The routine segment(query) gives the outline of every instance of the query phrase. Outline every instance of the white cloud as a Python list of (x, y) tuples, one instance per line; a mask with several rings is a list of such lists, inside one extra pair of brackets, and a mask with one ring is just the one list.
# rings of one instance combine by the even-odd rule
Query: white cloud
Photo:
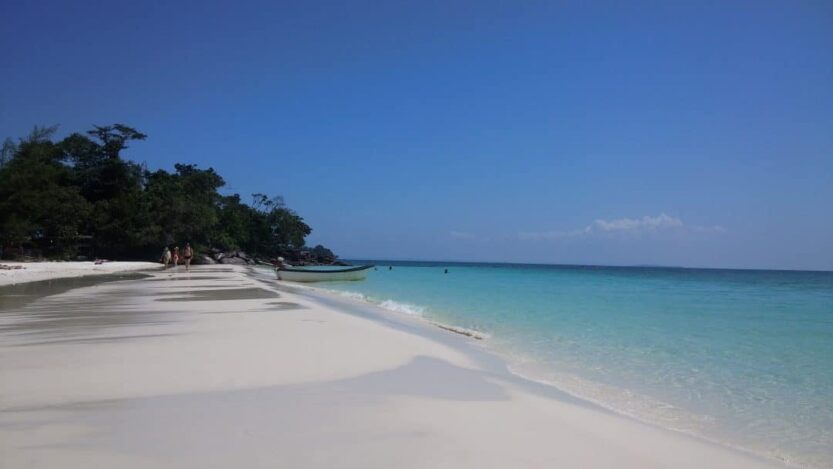
[(656, 217), (644, 216), (640, 219), (623, 218), (609, 221), (598, 219), (591, 225), (586, 228), (596, 232), (605, 232), (637, 234), (682, 227), (684, 223), (679, 218), (671, 217), (663, 213)]
[(681, 219), (662, 213), (657, 216), (644, 216), (640, 218), (623, 218), (611, 220), (598, 219), (583, 228), (567, 231), (529, 232), (519, 232), (518, 237), (522, 240), (554, 240), (609, 235), (635, 237), (657, 232), (673, 230), (684, 230), (689, 229), (697, 232), (720, 233), (726, 232), (726, 229), (719, 225), (709, 226), (699, 226), (687, 227)]
[(459, 231), (451, 231), (449, 234), (450, 237), (454, 239), (467, 240), (471, 240), (475, 238), (475, 236), (471, 233)]

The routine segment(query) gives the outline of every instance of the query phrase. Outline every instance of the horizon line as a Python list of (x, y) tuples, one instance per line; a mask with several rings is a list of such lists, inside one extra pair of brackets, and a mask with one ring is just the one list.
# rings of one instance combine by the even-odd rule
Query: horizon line
[(532, 262), (510, 261), (488, 261), (454, 260), (445, 259), (439, 260), (411, 259), (393, 259), (371, 258), (373, 257), (338, 256), (339, 260), (356, 261), (389, 262), (412, 262), (433, 263), (440, 264), (444, 263), (463, 264), (490, 264), (513, 265), (548, 266), (573, 267), (603, 267), (626, 268), (640, 268), (647, 269), (654, 268), (688, 270), (722, 270), (755, 271), (794, 272), (825, 273), (833, 273), (833, 269), (826, 270), (818, 269), (772, 268), (730, 267), (701, 267), (674, 265), (648, 264), (593, 264)]

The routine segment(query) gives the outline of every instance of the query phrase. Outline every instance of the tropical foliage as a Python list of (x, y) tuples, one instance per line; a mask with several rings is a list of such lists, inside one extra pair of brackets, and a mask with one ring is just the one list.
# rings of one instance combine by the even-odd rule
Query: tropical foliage
[(292, 258), (302, 249), (311, 229), (300, 216), (284, 204), (282, 198), (254, 193), (251, 203), (245, 203), (238, 194), (223, 195), (220, 191), (226, 182), (213, 168), (203, 169), (191, 164), (175, 164), (173, 173), (162, 169), (151, 171), (141, 165), (123, 158), (122, 154), (132, 142), (144, 140), (145, 135), (125, 125), (117, 124), (110, 126), (97, 126), (85, 133), (74, 133), (59, 141), (53, 139), (56, 128), (35, 127), (30, 135), (16, 142), (6, 138), (0, 151), (0, 244), (6, 257), (15, 256), (25, 252), (52, 258), (73, 258), (80, 254), (97, 257), (132, 259), (158, 257), (162, 246), (188, 241), (198, 249), (243, 250), (252, 255), (269, 258), (281, 255)]

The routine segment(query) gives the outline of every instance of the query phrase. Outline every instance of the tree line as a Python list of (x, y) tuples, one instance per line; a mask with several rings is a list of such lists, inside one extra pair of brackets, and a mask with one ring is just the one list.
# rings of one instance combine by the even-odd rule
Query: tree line
[[(0, 151), (0, 245), (4, 257), (32, 256), (59, 259), (73, 259), (79, 256), (118, 259), (153, 259), (159, 257), (163, 246), (189, 242), (198, 249), (242, 250), (252, 255), (267, 258), (278, 257), (297, 258), (311, 229), (297, 213), (286, 206), (281, 198), (255, 193), (248, 204), (238, 194), (224, 195), (219, 192), (226, 182), (213, 168), (203, 169), (191, 164), (175, 164), (173, 173), (160, 169), (154, 171), (121, 156), (130, 143), (146, 139), (146, 135), (128, 126), (116, 124), (107, 126), (97, 126), (85, 133), (74, 133), (59, 141), (52, 139), (58, 127), (37, 127), (27, 136), (15, 142), (7, 138)], [(318, 246), (311, 251), (332, 253), (325, 248)]]

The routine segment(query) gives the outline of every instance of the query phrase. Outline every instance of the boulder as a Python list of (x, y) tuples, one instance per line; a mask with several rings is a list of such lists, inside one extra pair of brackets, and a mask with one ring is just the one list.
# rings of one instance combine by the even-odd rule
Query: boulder
[(247, 261), (238, 257), (223, 257), (218, 261), (222, 264), (228, 264), (243, 265), (247, 264)]
[(212, 265), (217, 263), (214, 259), (207, 255), (200, 255), (202, 256), (198, 256), (197, 261), (198, 264), (203, 264)]

